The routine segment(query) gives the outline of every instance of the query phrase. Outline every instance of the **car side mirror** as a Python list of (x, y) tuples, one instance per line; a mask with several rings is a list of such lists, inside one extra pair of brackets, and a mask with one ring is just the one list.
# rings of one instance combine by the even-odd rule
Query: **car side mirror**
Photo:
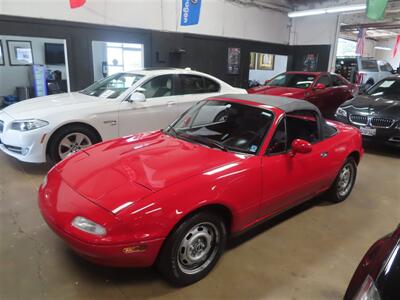
[(139, 92), (135, 92), (130, 95), (129, 100), (131, 102), (145, 102), (146, 100), (145, 95), (143, 93)]
[(317, 90), (322, 90), (326, 88), (326, 85), (321, 83), (319, 83), (313, 88)]
[(304, 140), (300, 139), (296, 139), (292, 142), (291, 147), (292, 151), (291, 152), (293, 157), (294, 155), (295, 157), (296, 153), (305, 154), (310, 153), (312, 150), (312, 145), (308, 142)]

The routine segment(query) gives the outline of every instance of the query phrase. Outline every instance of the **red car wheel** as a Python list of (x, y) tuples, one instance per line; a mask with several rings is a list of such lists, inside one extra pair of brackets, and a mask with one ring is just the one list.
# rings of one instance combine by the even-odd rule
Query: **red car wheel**
[(200, 212), (185, 219), (170, 235), (166, 241), (160, 253), (157, 264), (159, 270), (170, 282), (178, 286), (183, 286), (191, 284), (201, 279), (207, 275), (215, 265), (222, 254), (224, 250), (226, 241), (226, 227), (222, 219), (216, 214), (212, 212)]

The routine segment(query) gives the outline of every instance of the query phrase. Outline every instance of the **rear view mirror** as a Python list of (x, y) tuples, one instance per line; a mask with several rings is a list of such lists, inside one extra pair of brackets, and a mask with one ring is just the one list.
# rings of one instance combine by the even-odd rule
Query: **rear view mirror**
[(311, 152), (312, 150), (312, 145), (308, 142), (304, 140), (300, 139), (297, 139), (293, 141), (291, 145), (292, 151), (292, 156), (295, 156), (296, 153), (306, 154)]
[(316, 89), (321, 90), (326, 88), (326, 85), (321, 83), (319, 83), (313, 88)]
[(131, 94), (129, 100), (131, 102), (145, 102), (146, 100), (145, 95), (143, 93), (139, 92), (135, 92)]

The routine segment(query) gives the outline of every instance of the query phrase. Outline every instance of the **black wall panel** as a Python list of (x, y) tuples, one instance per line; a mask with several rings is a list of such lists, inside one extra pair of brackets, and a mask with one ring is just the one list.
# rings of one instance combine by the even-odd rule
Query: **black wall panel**
[[(328, 69), (330, 45), (304, 46), (293, 46), (281, 44), (267, 43), (248, 40), (227, 38), (181, 33), (161, 32), (157, 31), (80, 23), (39, 19), (15, 17), (0, 15), (0, 35), (15, 35), (33, 37), (42, 37), (66, 39), (67, 43), (71, 90), (80, 90), (93, 82), (92, 41), (124, 42), (131, 43), (144, 43), (145, 59), (145, 67), (188, 67), (211, 74), (235, 86), (242, 87), (247, 87), (249, 66), (250, 52), (255, 52), (288, 55), (288, 70), (302, 70), (304, 56), (308, 53), (318, 53), (319, 57), (318, 64), (318, 71), (324, 71)], [(241, 58), (240, 75), (227, 75), (227, 56), (229, 47), (241, 48)]]

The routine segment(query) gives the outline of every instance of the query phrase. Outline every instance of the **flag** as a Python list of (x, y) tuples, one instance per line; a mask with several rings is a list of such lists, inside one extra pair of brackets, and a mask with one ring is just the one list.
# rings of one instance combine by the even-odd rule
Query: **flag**
[(383, 20), (385, 16), (385, 13), (388, 2), (388, 0), (367, 0), (367, 5), (366, 14), (369, 19), (374, 20)]
[(400, 46), (400, 34), (398, 34), (397, 37), (397, 39), (393, 48), (392, 58), (395, 58), (396, 54), (397, 55), (399, 44)]
[(199, 23), (200, 14), (201, 6), (201, 0), (182, 0), (181, 22), (181, 26), (185, 26), (196, 25)]
[(84, 5), (86, 1), (87, 0), (70, 0), (70, 5), (71, 9), (78, 8)]
[(364, 52), (364, 48), (366, 33), (366, 29), (364, 28), (359, 28), (358, 32), (357, 41), (356, 50), (356, 54), (362, 56)]

